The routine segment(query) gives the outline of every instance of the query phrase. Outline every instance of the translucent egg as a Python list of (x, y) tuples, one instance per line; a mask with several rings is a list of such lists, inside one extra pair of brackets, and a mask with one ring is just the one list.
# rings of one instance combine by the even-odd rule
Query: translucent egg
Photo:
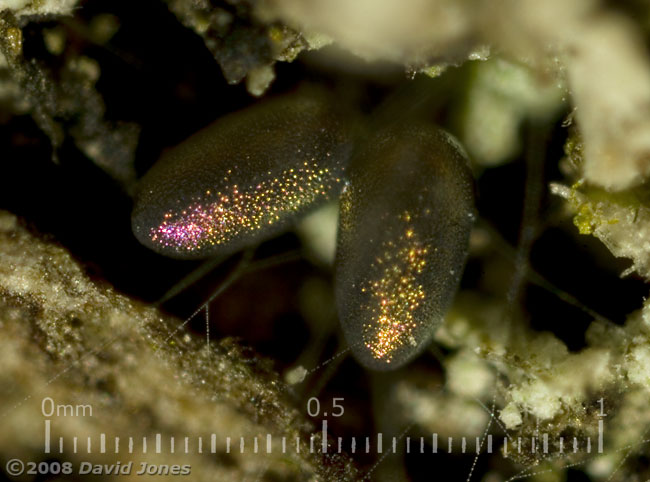
[(382, 370), (397, 368), (414, 358), (428, 345), (436, 328), (440, 325), (457, 289), (467, 255), (470, 231), (475, 217), (473, 179), (463, 150), (449, 134), (433, 126), (422, 123), (407, 123), (383, 129), (365, 141), (351, 163), (346, 186), (342, 194), (335, 277), (338, 310), (345, 336), (354, 356), (367, 368)]
[(329, 199), (337, 198), (343, 186), (343, 176), (353, 147), (354, 117), (338, 107), (337, 102), (320, 91), (309, 89), (262, 102), (244, 110), (223, 117), (165, 153), (140, 182), (132, 216), (132, 229), (139, 242), (160, 253), (175, 258), (201, 258), (227, 254), (276, 235), (300, 217)]

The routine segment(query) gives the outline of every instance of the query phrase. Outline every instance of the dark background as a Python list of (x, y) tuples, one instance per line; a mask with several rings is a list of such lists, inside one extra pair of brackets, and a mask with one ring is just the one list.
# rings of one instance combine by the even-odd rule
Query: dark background
[[(164, 3), (140, 0), (136, 9), (131, 1), (88, 1), (64, 27), (77, 52), (97, 60), (102, 72), (96, 87), (104, 100), (107, 120), (133, 123), (141, 128), (134, 164), (141, 176), (166, 148), (174, 145), (220, 116), (258, 101), (247, 93), (244, 85), (228, 85), (202, 38), (180, 24)], [(0, 207), (18, 215), (35, 230), (54, 238), (82, 262), (91, 277), (112, 284), (121, 292), (152, 303), (202, 263), (167, 259), (140, 246), (130, 231), (131, 198), (126, 189), (86, 157), (68, 137), (63, 143), (54, 162), (51, 143), (29, 114), (15, 115), (0, 113), (0, 150), (2, 160), (0, 178)], [(579, 236), (570, 219), (559, 215), (559, 202), (547, 194), (548, 181), (563, 179), (558, 169), (566, 134), (561, 116), (551, 125), (524, 124), (521, 134), (528, 143), (520, 157), (505, 165), (477, 173), (478, 208), (482, 227), (490, 227), (505, 247), (502, 260), (493, 264), (481, 256), (470, 256), (461, 289), (484, 290), (488, 269), (503, 269), (496, 276), (508, 280), (514, 267), (526, 189), (540, 189), (540, 199), (534, 199), (530, 220), (538, 227), (527, 259), (559, 291), (571, 294), (583, 305), (620, 324), (628, 313), (639, 308), (647, 289), (641, 281), (633, 277), (621, 280), (618, 275), (629, 263), (617, 260), (593, 237)], [(213, 337), (236, 336), (273, 360), (280, 374), (301, 360), (311, 360), (314, 366), (338, 352), (344, 343), (339, 336), (335, 310), (323, 320), (310, 319), (299, 300), (305, 286), (315, 282), (324, 303), (333, 301), (331, 269), (300, 255), (304, 250), (299, 238), (291, 232), (258, 246), (254, 259), (260, 260), (285, 253), (299, 253), (298, 259), (255, 272), (238, 280), (210, 305), (211, 333)], [(407, 78), (401, 66), (357, 64), (357, 68), (342, 68), (318, 53), (302, 55), (293, 64), (278, 63), (270, 94), (288, 91), (305, 82), (316, 82), (343, 93), (343, 99), (368, 115), (371, 123), (380, 113), (393, 108), (417, 112), (454, 131), (453, 115), (472, 67), (453, 68), (439, 79)], [(296, 403), (303, 406), (311, 395), (323, 401), (344, 397), (346, 416), (328, 419), (333, 436), (358, 436), (383, 431), (381, 417), (382, 395), (401, 374), (370, 373), (349, 357), (315, 372), (297, 389)], [(593, 318), (582, 309), (567, 304), (550, 291), (525, 282), (514, 307), (534, 329), (551, 331), (575, 351), (584, 346), (584, 331)], [(431, 474), (444, 474), (451, 480), (465, 480), (474, 456), (423, 456), (411, 453), (383, 463), (402, 465), (413, 480), (431, 480)], [(242, 255), (236, 254), (161, 308), (183, 319), (196, 310), (221, 283)], [(57, 60), (44, 49), (42, 30), (59, 24), (52, 22), (30, 23), (24, 30), (24, 56), (38, 59), (56, 73)], [(93, 45), (76, 27), (86, 25), (98, 13), (111, 13), (119, 19), (119, 29), (107, 45)], [(434, 354), (426, 353), (405, 370), (443, 384), (445, 376)], [(197, 336), (205, 336), (205, 322), (201, 314), (188, 327)], [(376, 456), (359, 454), (353, 456), (366, 470), (376, 462)], [(476, 474), (483, 472), (494, 460), (481, 458)], [(490, 294), (505, 297), (509, 286), (505, 283)], [(571, 472), (571, 480), (587, 480), (579, 472)], [(321, 343), (309, 343), (320, 332)], [(415, 428), (409, 434), (420, 437)], [(320, 352), (304, 353), (317, 347)]]

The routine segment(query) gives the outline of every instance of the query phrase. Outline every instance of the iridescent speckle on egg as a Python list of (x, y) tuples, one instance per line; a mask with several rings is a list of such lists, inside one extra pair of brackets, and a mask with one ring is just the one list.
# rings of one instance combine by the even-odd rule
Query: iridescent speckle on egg
[(350, 166), (349, 181), (342, 195), (336, 270), (336, 285), (338, 310), (344, 333), (354, 355), (365, 366), (376, 369), (396, 368), (412, 359), (430, 342), (434, 330), (440, 323), (456, 291), (467, 253), (469, 236), (474, 217), (473, 179), (461, 148), (447, 133), (429, 125), (414, 123), (384, 129), (365, 142)]
[(142, 180), (136, 198), (132, 221), (134, 233), (143, 244), (165, 255), (182, 258), (201, 258), (219, 254), (227, 254), (277, 234), (300, 216), (329, 199), (337, 197), (343, 185), (343, 177), (353, 145), (351, 120), (347, 114), (339, 110), (331, 99), (321, 92), (310, 90), (269, 100), (222, 118), (164, 154)]
[(385, 359), (387, 363), (391, 362), (393, 352), (396, 346), (406, 343), (416, 345), (411, 333), (418, 327), (414, 314), (425, 298), (425, 290), (419, 279), (426, 266), (427, 247), (418, 238), (412, 223), (414, 216), (407, 211), (398, 218), (396, 232), (392, 239), (382, 243), (377, 257), (370, 267), (371, 272), (381, 273), (378, 277), (365, 280), (361, 286), (361, 292), (370, 294), (371, 298), (366, 307), (376, 322), (364, 325), (364, 344), (376, 359)]

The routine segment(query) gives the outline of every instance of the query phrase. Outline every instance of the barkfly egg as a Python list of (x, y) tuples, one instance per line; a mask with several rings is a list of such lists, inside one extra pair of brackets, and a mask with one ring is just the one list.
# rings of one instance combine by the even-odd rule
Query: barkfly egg
[(343, 177), (353, 146), (353, 116), (339, 107), (338, 103), (322, 91), (311, 88), (265, 101), (221, 118), (175, 147), (167, 150), (140, 182), (132, 215), (132, 230), (141, 243), (161, 254), (177, 258), (202, 258), (227, 254), (276, 235), (309, 211), (330, 199), (338, 197), (343, 184)]
[(363, 144), (351, 163), (348, 175), (349, 181), (342, 194), (335, 276), (337, 305), (345, 337), (355, 357), (366, 367), (381, 370), (392, 369), (404, 364), (421, 352), (431, 340), (434, 330), (440, 323), (456, 292), (467, 255), (470, 231), (475, 217), (473, 180), (464, 151), (449, 134), (433, 126), (422, 123), (407, 123), (380, 130)]

